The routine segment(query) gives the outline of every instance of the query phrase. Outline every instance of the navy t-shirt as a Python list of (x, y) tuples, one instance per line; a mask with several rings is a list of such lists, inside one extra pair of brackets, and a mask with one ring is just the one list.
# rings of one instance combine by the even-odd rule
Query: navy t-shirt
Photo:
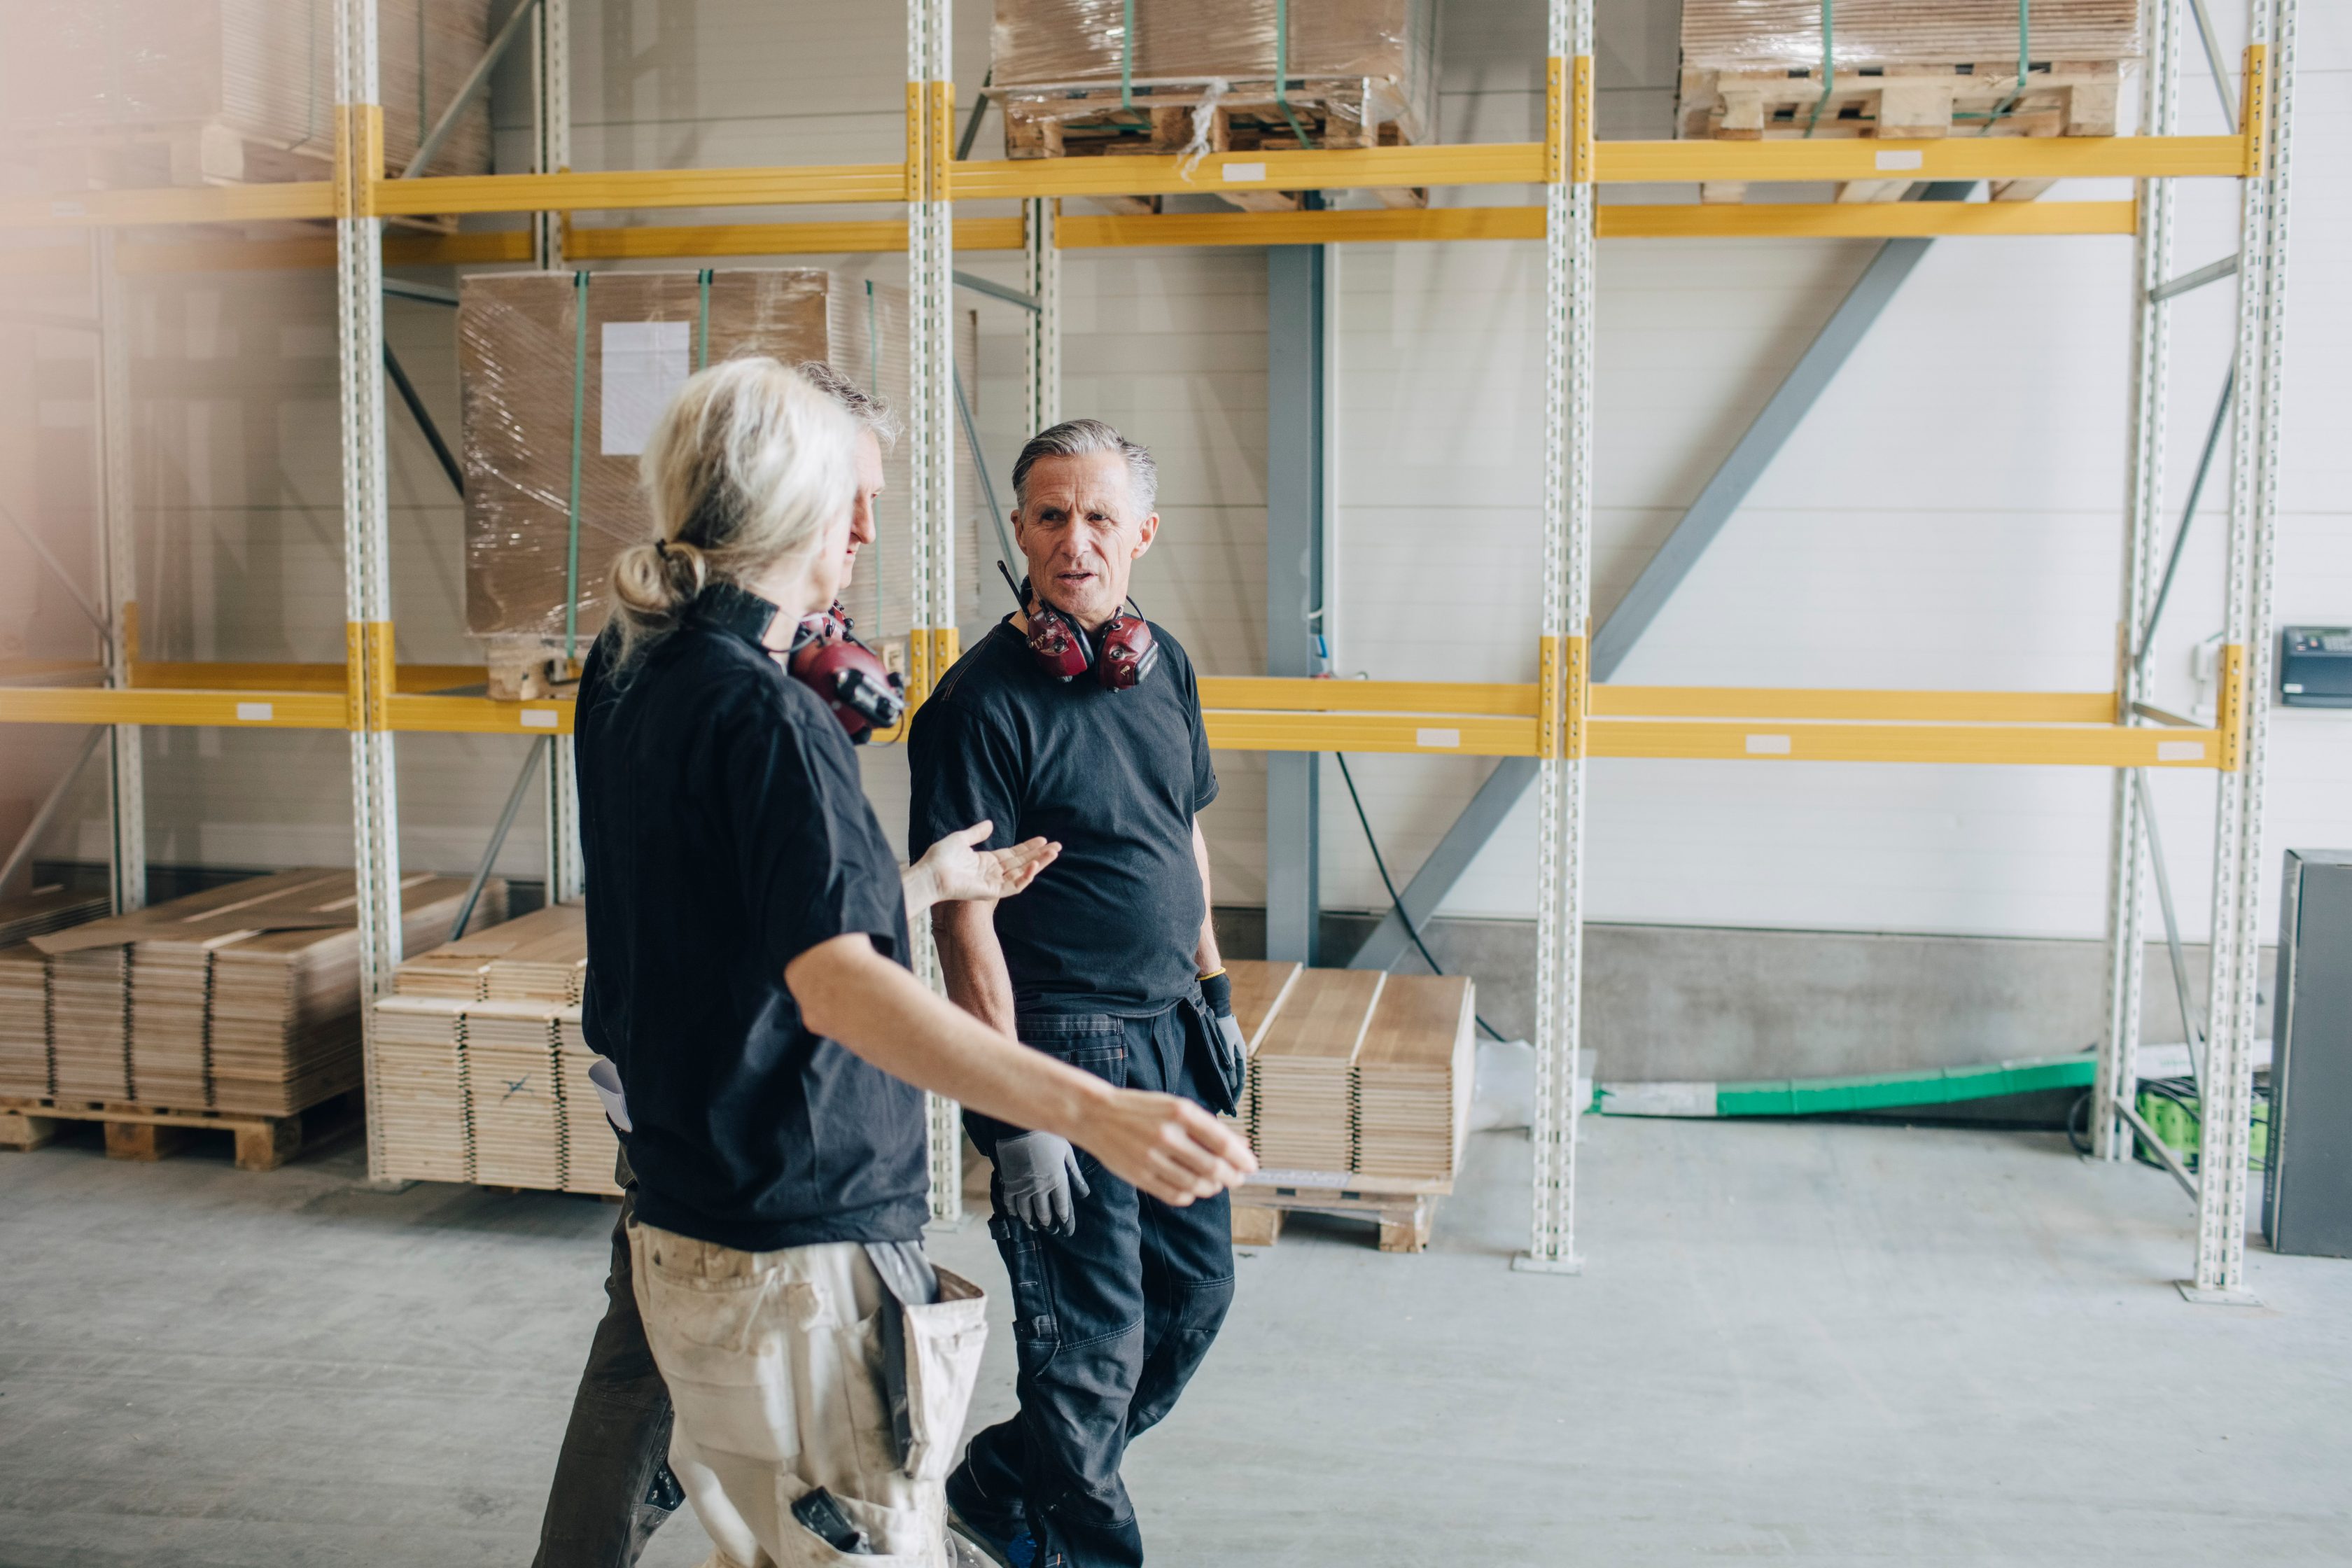
[(732, 590), (705, 598), (685, 625), (644, 651), (615, 683), (610, 635), (598, 641), (584, 668), (575, 723), (590, 946), (583, 1024), (590, 1046), (616, 1063), (629, 1104), (626, 1153), (639, 1184), (635, 1212), (649, 1224), (721, 1245), (756, 1252), (830, 1241), (915, 1241), (928, 1215), (925, 1131), (920, 1093), (805, 1027), (782, 973), (799, 953), (838, 935), (860, 931), (902, 964), (908, 951), (898, 865), (864, 795), (850, 738), (813, 691), (788, 678), (758, 639), (772, 607)]
[(912, 790), (908, 852), (917, 857), (945, 834), (989, 818), (994, 825), (990, 848), (1044, 836), (1063, 844), (1062, 855), (1021, 895), (997, 903), (993, 922), (1019, 1007), (1152, 1014), (1192, 992), (1205, 901), (1192, 841), (1193, 819), (1218, 794), (1192, 665), (1175, 638), (1153, 625), (1160, 662), (1138, 688), (1114, 692), (1084, 675), (1065, 684), (1041, 670), (1010, 620), (998, 624), (952, 667), (916, 715), (909, 737)]

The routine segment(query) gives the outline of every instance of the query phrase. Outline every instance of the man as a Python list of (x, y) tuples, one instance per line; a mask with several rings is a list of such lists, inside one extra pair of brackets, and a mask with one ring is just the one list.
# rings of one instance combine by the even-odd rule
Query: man
[[(635, 1302), (625, 1229), (634, 1213), (636, 1184), (624, 1152), (615, 1173), (624, 1194), (614, 1232), (605, 1314), (596, 1330), (568, 1425), (543, 1521), (536, 1568), (626, 1568), (637, 1561), (652, 1535), (686, 1500), (666, 1460), (672, 1429), (672, 1404), (651, 1354)], [(877, 538), (876, 505), (885, 488), (883, 453), (898, 434), (891, 411), (831, 365), (807, 361), (796, 368), (845, 408), (858, 425), (856, 450), (856, 489), (842, 583), (846, 589), (859, 549)]]
[[(933, 926), (950, 998), (1000, 1031), (1116, 1083), (1183, 1095), (1216, 1112), (1234, 1110), (1241, 1047), (1210, 917), (1208, 863), (1197, 816), (1217, 795), (1192, 664), (1167, 631), (1126, 613), (1130, 571), (1157, 537), (1156, 468), (1149, 453), (1098, 420), (1074, 420), (1028, 442), (1014, 468), (1014, 540), (1029, 574), (1022, 604), (944, 676), (912, 723), (910, 854), (983, 816), (997, 825), (991, 847), (1043, 834), (1064, 849), (1020, 900), (934, 907)], [(1223, 1195), (1180, 1209), (1139, 1193), (1056, 1137), (971, 1115), (966, 1125), (994, 1165), (991, 1229), (1012, 1279), (1020, 1412), (976, 1436), (947, 1487), (953, 1520), (969, 1539), (1014, 1568), (1140, 1564), (1142, 1538), (1118, 1470), (1129, 1442), (1166, 1415), (1220, 1329), (1234, 1289), (1229, 1204)]]

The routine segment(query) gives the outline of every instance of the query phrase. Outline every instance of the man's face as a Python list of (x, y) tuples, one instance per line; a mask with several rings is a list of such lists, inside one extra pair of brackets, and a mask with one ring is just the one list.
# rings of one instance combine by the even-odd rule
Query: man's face
[(1133, 563), (1150, 547), (1160, 521), (1156, 513), (1139, 515), (1130, 473), (1123, 456), (1114, 451), (1041, 458), (1028, 471), (1025, 499), (1013, 514), (1014, 543), (1025, 560), (1034, 592), (1091, 632), (1118, 611), (1127, 597)]
[(815, 613), (837, 602), (847, 586), (856, 552), (855, 521), (864, 511), (860, 501), (844, 505), (826, 523), (821, 542), (810, 561), (808, 587), (812, 601), (804, 606), (793, 607), (795, 615)]
[(848, 537), (839, 585), (845, 589), (853, 578), (858, 549), (877, 538), (876, 504), (886, 485), (880, 443), (871, 429), (860, 427), (856, 443), (856, 493), (848, 526)]

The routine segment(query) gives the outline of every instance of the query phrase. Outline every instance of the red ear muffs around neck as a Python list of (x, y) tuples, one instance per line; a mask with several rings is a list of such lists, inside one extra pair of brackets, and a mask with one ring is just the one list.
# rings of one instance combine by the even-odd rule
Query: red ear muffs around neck
[(1112, 690), (1128, 690), (1140, 684), (1154, 668), (1160, 654), (1150, 626), (1139, 614), (1131, 616), (1122, 612), (1105, 623), (1100, 629), (1101, 649), (1094, 668), (1100, 686)]
[(1076, 621), (1034, 594), (1028, 579), (1015, 583), (1003, 561), (997, 565), (1028, 622), (1026, 645), (1042, 672), (1065, 684), (1091, 669), (1100, 686), (1114, 691), (1132, 689), (1147, 678), (1158, 662), (1159, 653), (1151, 629), (1139, 610), (1131, 616), (1124, 609), (1107, 621), (1099, 630), (1099, 647)]

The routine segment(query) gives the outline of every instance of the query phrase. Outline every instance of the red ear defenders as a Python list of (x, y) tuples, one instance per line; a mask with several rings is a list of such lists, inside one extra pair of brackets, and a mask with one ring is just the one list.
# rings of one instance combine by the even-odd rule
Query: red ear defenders
[(1025, 578), (1016, 584), (1001, 560), (998, 567), (1029, 621), (1027, 645), (1041, 671), (1065, 683), (1091, 669), (1099, 686), (1113, 691), (1128, 689), (1141, 684), (1156, 665), (1160, 653), (1150, 628), (1138, 608), (1132, 616), (1121, 610), (1099, 627), (1100, 647), (1098, 651), (1082, 626), (1037, 595), (1034, 611), (1029, 581)]
[(896, 725), (907, 707), (903, 680), (869, 647), (855, 637), (851, 619), (837, 600), (827, 610), (802, 619), (784, 663), (791, 675), (814, 690), (848, 731), (854, 742), (864, 743), (874, 729)]

